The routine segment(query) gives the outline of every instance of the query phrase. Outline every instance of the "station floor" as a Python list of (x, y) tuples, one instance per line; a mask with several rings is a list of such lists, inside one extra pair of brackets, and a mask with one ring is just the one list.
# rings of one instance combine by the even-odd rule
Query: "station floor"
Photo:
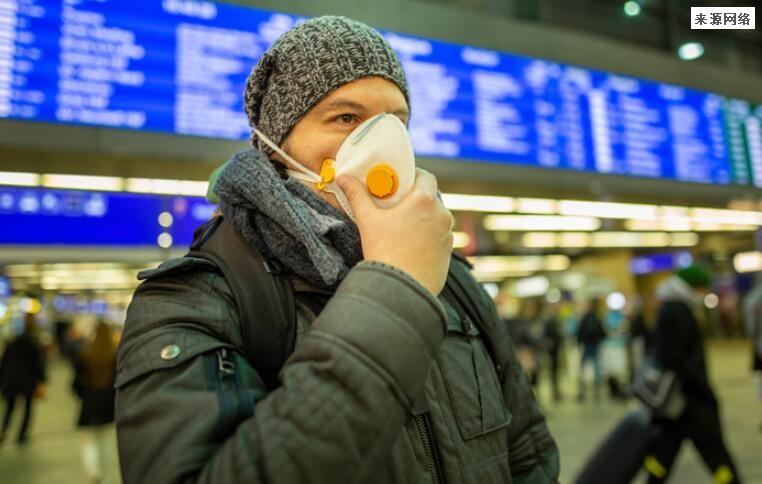
[[(0, 481), (4, 484), (70, 484), (87, 482), (82, 466), (80, 454), (80, 437), (74, 427), (79, 409), (77, 401), (68, 389), (71, 378), (68, 367), (61, 363), (51, 364), (48, 397), (37, 404), (28, 444), (20, 449), (14, 444), (15, 430), (21, 416), (18, 410), (10, 436), (0, 450)], [(716, 341), (709, 345), (708, 353), (712, 377), (721, 400), (726, 439), (740, 469), (745, 483), (762, 484), (762, 404), (757, 400), (749, 368), (749, 345), (742, 341)], [(628, 412), (632, 404), (612, 403), (605, 395), (598, 401), (576, 402), (574, 378), (567, 378), (562, 384), (567, 398), (559, 404), (550, 401), (548, 388), (541, 382), (538, 395), (549, 421), (551, 429), (561, 449), (562, 463), (561, 483), (570, 483), (585, 461), (608, 431)], [(690, 445), (685, 445), (678, 459), (671, 483), (710, 484), (712, 480)], [(110, 465), (110, 482), (119, 482), (117, 461), (113, 456)], [(644, 482), (642, 474), (636, 482)]]

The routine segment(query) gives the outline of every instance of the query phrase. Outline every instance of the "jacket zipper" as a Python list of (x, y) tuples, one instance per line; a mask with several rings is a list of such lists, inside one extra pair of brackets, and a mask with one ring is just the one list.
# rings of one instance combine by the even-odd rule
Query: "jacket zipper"
[(440, 470), (437, 462), (433, 443), (427, 423), (425, 414), (414, 416), (415, 424), (422, 441), (426, 462), (434, 483), (437, 484), (443, 482), (441, 476)]
[(233, 361), (228, 358), (228, 353), (227, 348), (221, 348), (217, 353), (218, 364), (218, 368), (223, 374), (228, 375), (235, 375), (235, 365)]

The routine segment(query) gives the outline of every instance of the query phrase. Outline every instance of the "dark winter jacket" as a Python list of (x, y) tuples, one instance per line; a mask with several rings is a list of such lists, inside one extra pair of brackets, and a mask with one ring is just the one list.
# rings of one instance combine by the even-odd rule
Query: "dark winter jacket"
[[(323, 483), (549, 483), (558, 481), (559, 463), (558, 451), (512, 349), (503, 386), (475, 324), (461, 319), (444, 297), (436, 298), (409, 275), (383, 263), (364, 261), (356, 265), (334, 293), (320, 291), (299, 278), (292, 278), (297, 310), (298, 335), (294, 352), (280, 372), (281, 386), (268, 393), (261, 377), (243, 356), (241, 333), (231, 288), (218, 272), (175, 265), (149, 273), (130, 304), (118, 358), (116, 415), (120, 461), (124, 483)], [(482, 291), (483, 301), (497, 322), (497, 316), (489, 296)], [(513, 346), (506, 335), (499, 344)]]

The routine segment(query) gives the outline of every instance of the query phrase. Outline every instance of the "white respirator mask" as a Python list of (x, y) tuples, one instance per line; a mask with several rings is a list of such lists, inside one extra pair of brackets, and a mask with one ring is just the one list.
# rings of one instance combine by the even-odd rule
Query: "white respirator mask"
[(318, 190), (334, 194), (341, 206), (350, 218), (356, 221), (347, 198), (336, 182), (336, 178), (343, 175), (351, 175), (362, 181), (377, 206), (381, 208), (389, 208), (397, 204), (412, 190), (415, 180), (415, 159), (411, 142), (405, 126), (397, 116), (386, 113), (382, 113), (365, 121), (350, 133), (341, 145), (334, 159), (324, 160), (319, 174), (310, 170), (290, 156), (255, 128), (254, 133), (273, 150), (295, 167), (299, 171), (287, 170), (289, 174), (296, 179), (317, 184)]

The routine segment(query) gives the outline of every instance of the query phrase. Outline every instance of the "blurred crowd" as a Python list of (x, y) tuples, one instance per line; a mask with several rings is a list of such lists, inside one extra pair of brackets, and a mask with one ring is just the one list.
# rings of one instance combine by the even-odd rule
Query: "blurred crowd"
[[(71, 417), (81, 435), (81, 452), (83, 467), (90, 482), (103, 482), (109, 466), (113, 463), (114, 445), (108, 432), (110, 424), (114, 423), (114, 384), (118, 335), (104, 319), (90, 318), (75, 324), (71, 320), (61, 319), (42, 329), (36, 314), (27, 312), (23, 317), (23, 331), (8, 338), (0, 362), (0, 389), (5, 405), (2, 427), (0, 431), (0, 446), (13, 438), (18, 446), (25, 446), (29, 439), (29, 429), (33, 419), (36, 400), (46, 398), (48, 375), (47, 367), (53, 359), (61, 359), (70, 369), (70, 390), (80, 401), (78, 412)], [(17, 409), (23, 412), (18, 429), (12, 435), (11, 424)]]

